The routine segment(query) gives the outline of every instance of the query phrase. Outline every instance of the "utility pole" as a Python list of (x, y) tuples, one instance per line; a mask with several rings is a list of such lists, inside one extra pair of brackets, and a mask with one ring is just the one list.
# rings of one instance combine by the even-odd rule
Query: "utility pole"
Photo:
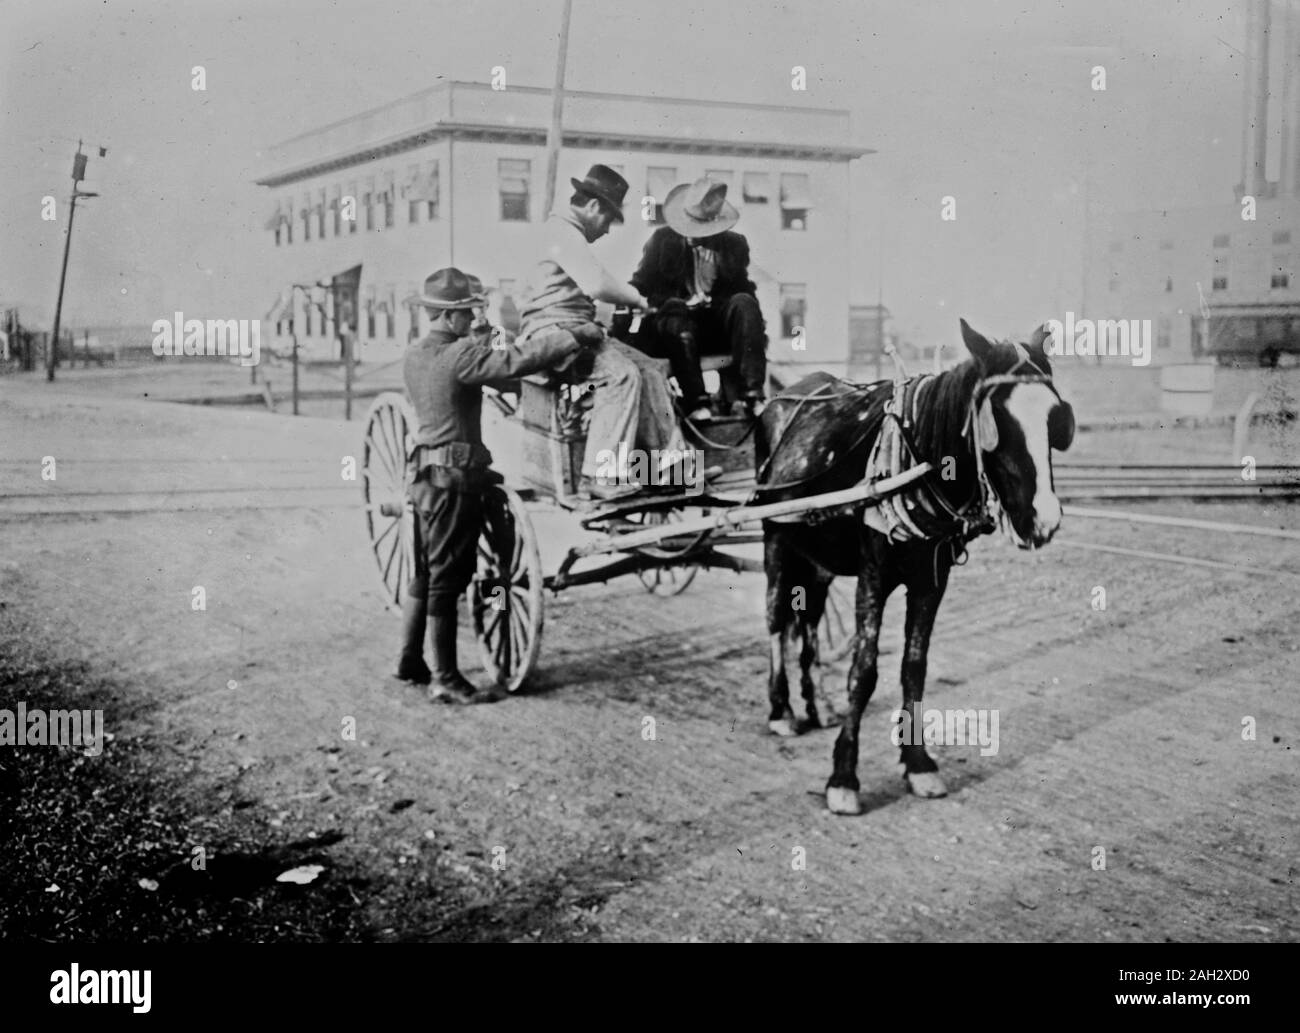
[[(79, 197), (97, 197), (97, 193), (80, 191), (78, 185), (84, 179), (87, 157), (81, 152), (82, 142), (78, 140), (78, 149), (74, 157), (74, 164), (72, 176), (74, 184), (70, 199), (68, 228), (65, 242), (53, 329), (46, 357), (47, 382), (53, 382), (57, 359), (62, 307), (76, 202)], [(102, 157), (107, 151), (102, 146), (99, 151)]]
[(558, 168), (558, 160), (562, 139), (562, 117), (569, 28), (572, 8), (572, 0), (565, 0), (560, 31), (556, 73), (552, 99), (552, 112), (547, 141), (547, 169), (544, 218), (549, 216), (553, 208)]

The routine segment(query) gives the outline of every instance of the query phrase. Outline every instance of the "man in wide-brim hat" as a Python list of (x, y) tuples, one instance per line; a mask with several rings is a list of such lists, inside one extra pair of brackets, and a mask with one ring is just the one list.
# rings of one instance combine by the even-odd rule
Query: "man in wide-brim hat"
[[(582, 179), (570, 178), (573, 191), (567, 206), (558, 208), (545, 222), (544, 252), (536, 272), (532, 295), (522, 307), (521, 340), (548, 341), (559, 339), (577, 341), (584, 350), (579, 356), (590, 368), (568, 370), (569, 382), (586, 381), (595, 388), (579, 492), (605, 501), (640, 490), (624, 458), (619, 458), (612, 469), (608, 456), (625, 457), (637, 450), (657, 451), (667, 465), (687, 449), (676, 420), (667, 379), (647, 355), (609, 336), (595, 318), (597, 301), (643, 309), (648, 303), (639, 291), (611, 275), (592, 253), (590, 245), (607, 234), (614, 223), (623, 221), (622, 206), (629, 184), (610, 167), (596, 163)], [(657, 477), (667, 477), (666, 467), (655, 472)]]
[[(415, 449), (411, 462), (416, 472), (408, 493), (416, 512), (415, 571), (403, 602), (403, 645), (395, 676), (410, 683), (430, 684), (430, 698), (451, 703), (475, 703), (501, 698), (497, 692), (478, 690), (459, 672), (457, 657), (457, 603), (474, 575), (478, 539), (485, 519), (502, 520), (505, 515), (487, 512), (486, 489), (502, 480), (490, 467), (492, 457), (481, 437), (482, 387), (548, 369), (564, 361), (578, 346), (570, 340), (540, 341), (525, 349), (507, 341), (469, 334), (477, 310), (486, 303), (481, 285), (456, 268), (443, 268), (429, 276), (414, 301), (429, 311), (432, 324), (428, 334), (408, 347), (404, 362), (404, 382), (416, 414)], [(422, 656), (427, 623), (434, 665), (431, 672)]]
[(765, 385), (767, 335), (754, 284), (749, 277), (749, 247), (746, 238), (733, 230), (741, 214), (727, 199), (727, 185), (705, 177), (673, 188), (662, 203), (665, 225), (654, 232), (644, 246), (642, 259), (631, 281), (660, 312), (647, 331), (645, 323), (639, 343), (650, 352), (669, 358), (692, 417), (708, 418), (708, 400), (699, 366), (699, 354), (731, 354), (734, 363), (723, 378), (726, 400), (753, 413), (762, 400)]

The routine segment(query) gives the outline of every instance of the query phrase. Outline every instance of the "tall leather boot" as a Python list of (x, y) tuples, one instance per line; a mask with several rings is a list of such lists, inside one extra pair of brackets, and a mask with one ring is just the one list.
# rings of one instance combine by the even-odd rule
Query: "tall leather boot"
[(429, 623), (433, 660), (432, 683), (429, 690), (429, 699), (456, 704), (467, 704), (481, 701), (475, 686), (458, 671), (457, 650), (457, 634), (458, 616), (454, 610), (451, 614), (431, 614)]
[(400, 657), (393, 676), (401, 680), (419, 685), (428, 685), (432, 679), (432, 674), (423, 657), (423, 652), (427, 613), (427, 593), (411, 591), (402, 603), (402, 645)]

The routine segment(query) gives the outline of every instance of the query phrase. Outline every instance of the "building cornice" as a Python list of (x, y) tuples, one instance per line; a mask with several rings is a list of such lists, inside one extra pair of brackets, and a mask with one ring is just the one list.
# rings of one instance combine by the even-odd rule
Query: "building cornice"
[[(543, 127), (440, 121), (435, 127), (407, 133), (382, 141), (263, 176), (255, 180), (255, 184), (274, 188), (363, 165), (373, 161), (416, 150), (443, 139), (541, 146), (545, 144), (547, 133)], [(877, 152), (860, 146), (690, 138), (572, 129), (563, 132), (563, 146), (590, 150), (649, 151), (676, 153), (700, 153), (715, 156), (782, 158), (793, 160), (847, 161)]]

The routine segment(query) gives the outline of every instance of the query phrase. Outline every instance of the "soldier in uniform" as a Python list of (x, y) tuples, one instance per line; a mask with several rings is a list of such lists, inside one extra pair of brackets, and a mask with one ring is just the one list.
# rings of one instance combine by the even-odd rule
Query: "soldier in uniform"
[[(409, 492), (416, 514), (416, 568), (403, 605), (403, 644), (396, 676), (405, 681), (430, 685), (430, 699), (455, 703), (478, 703), (500, 698), (494, 690), (479, 691), (459, 672), (457, 660), (458, 601), (474, 575), (478, 539), (485, 515), (484, 491), (502, 478), (489, 468), (493, 457), (482, 443), (480, 421), (483, 386), (546, 370), (566, 360), (579, 346), (571, 337), (539, 341), (526, 348), (470, 332), (475, 313), (487, 300), (474, 290), (469, 277), (456, 268), (444, 268), (427, 278), (418, 302), (430, 310), (432, 325), (429, 334), (407, 348), (403, 377), (417, 417), (413, 463), (417, 472)], [(427, 622), (433, 659), (432, 672), (423, 661), (423, 643)]]

